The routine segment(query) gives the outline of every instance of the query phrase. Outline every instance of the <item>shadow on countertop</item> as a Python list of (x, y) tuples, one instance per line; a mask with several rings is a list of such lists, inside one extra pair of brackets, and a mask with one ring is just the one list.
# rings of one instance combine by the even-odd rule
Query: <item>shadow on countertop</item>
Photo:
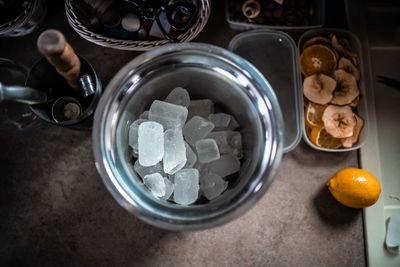
[(356, 221), (356, 220), (362, 213), (362, 209), (355, 209), (344, 206), (334, 199), (327, 186), (323, 185), (317, 194), (314, 196), (313, 201), (314, 206), (320, 217), (325, 223), (334, 226), (341, 226), (350, 224)]
[[(340, 226), (350, 224), (355, 221), (361, 214), (361, 209), (353, 209), (345, 206), (336, 201), (329, 191), (329, 190), (326, 184), (330, 177), (320, 173), (320, 171), (309, 173), (311, 174), (321, 183), (321, 187), (317, 190), (315, 195), (312, 200), (314, 208), (315, 208), (319, 216), (326, 224), (334, 226)], [(348, 158), (352, 158), (356, 151), (349, 152), (335, 153), (321, 151), (317, 151), (309, 146), (303, 141), (301, 141), (297, 148), (290, 153), (290, 155), (299, 165), (314, 168), (318, 170), (322, 168), (329, 170), (331, 176), (341, 168), (348, 167), (357, 167), (356, 162), (340, 166), (341, 163), (348, 162)]]

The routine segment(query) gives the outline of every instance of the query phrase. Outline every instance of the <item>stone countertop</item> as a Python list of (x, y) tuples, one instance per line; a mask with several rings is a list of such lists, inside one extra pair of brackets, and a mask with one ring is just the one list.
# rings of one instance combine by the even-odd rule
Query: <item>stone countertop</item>
[[(5, 129), (0, 130), (0, 266), (216, 266), (365, 266), (364, 242), (361, 210), (349, 209), (339, 204), (332, 198), (325, 185), (332, 174), (344, 167), (357, 166), (357, 152), (345, 153), (325, 153), (313, 150), (302, 141), (296, 149), (285, 155), (276, 179), (262, 199), (243, 216), (221, 227), (197, 232), (170, 232), (155, 228), (140, 221), (119, 206), (104, 186), (95, 168), (92, 152), (91, 132), (89, 127), (80, 130), (58, 127), (43, 123), (33, 130), (20, 131)], [(105, 86), (115, 73), (139, 53), (109, 49), (97, 46), (81, 38), (69, 27), (63, 8), (63, 1), (49, 1), (49, 11), (44, 25), (36, 32), (25, 37), (0, 39), (0, 57), (8, 58), (29, 66), (40, 58), (35, 45), (40, 32), (48, 28), (61, 29), (77, 52), (91, 62)], [(213, 11), (209, 23), (196, 40), (227, 47), (229, 41), (237, 32), (230, 29), (224, 19), (223, 1), (214, 1)]]

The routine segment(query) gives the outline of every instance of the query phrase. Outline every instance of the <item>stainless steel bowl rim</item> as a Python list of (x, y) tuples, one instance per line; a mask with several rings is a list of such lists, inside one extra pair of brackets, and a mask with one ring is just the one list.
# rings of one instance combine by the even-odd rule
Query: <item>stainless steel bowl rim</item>
[[(193, 230), (209, 228), (223, 224), (244, 213), (261, 198), (274, 178), (282, 157), (283, 145), (283, 120), (282, 113), (275, 94), (269, 84), (260, 72), (252, 65), (242, 58), (225, 49), (213, 45), (196, 43), (183, 43), (164, 46), (147, 52), (135, 58), (120, 70), (109, 83), (100, 101), (95, 113), (93, 131), (93, 147), (96, 167), (105, 185), (120, 205), (144, 221), (159, 227), (171, 230)], [(257, 160), (262, 163), (257, 168), (256, 175), (246, 187), (247, 191), (233, 200), (225, 209), (213, 210), (197, 214), (196, 206), (180, 207), (173, 209), (167, 208), (156, 201), (141, 195), (132, 197), (121, 185), (118, 180), (118, 174), (113, 168), (109, 161), (111, 152), (106, 149), (105, 143), (116, 137), (111, 135), (110, 131), (104, 127), (109, 115), (110, 107), (115, 106), (117, 101), (125, 95), (121, 86), (140, 69), (160, 57), (174, 54), (176, 53), (199, 53), (228, 62), (240, 70), (250, 79), (263, 89), (261, 93), (263, 97), (260, 101), (265, 101), (266, 111), (270, 123), (269, 128), (269, 140), (271, 147), (268, 156)]]

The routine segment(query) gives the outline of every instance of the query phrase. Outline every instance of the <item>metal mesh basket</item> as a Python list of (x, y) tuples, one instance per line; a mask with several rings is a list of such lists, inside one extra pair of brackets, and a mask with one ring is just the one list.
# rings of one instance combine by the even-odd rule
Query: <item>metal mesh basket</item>
[[(164, 39), (153, 41), (148, 41), (128, 40), (109, 37), (96, 33), (90, 30), (81, 22), (83, 20), (79, 16), (77, 10), (79, 1), (75, 0), (65, 0), (65, 6), (66, 12), (69, 23), (72, 27), (80, 36), (89, 41), (97, 44), (101, 46), (124, 50), (144, 51), (173, 42), (170, 40)], [(188, 42), (195, 38), (205, 26), (209, 17), (211, 9), (211, 0), (198, 0), (200, 5), (199, 15), (194, 25), (183, 34), (177, 37), (175, 41), (182, 42)]]

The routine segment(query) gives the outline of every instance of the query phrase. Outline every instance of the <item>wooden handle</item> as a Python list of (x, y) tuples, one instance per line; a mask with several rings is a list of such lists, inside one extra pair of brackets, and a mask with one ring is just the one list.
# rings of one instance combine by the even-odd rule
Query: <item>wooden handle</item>
[(79, 59), (72, 48), (66, 40), (64, 36), (60, 31), (51, 29), (43, 32), (39, 37), (37, 43), (38, 48), (40, 53), (45, 56), (49, 63), (53, 65), (59, 74), (62, 75), (67, 82), (72, 88), (76, 90), (80, 90), (79, 82), (78, 82), (81, 70), (81, 64)]

